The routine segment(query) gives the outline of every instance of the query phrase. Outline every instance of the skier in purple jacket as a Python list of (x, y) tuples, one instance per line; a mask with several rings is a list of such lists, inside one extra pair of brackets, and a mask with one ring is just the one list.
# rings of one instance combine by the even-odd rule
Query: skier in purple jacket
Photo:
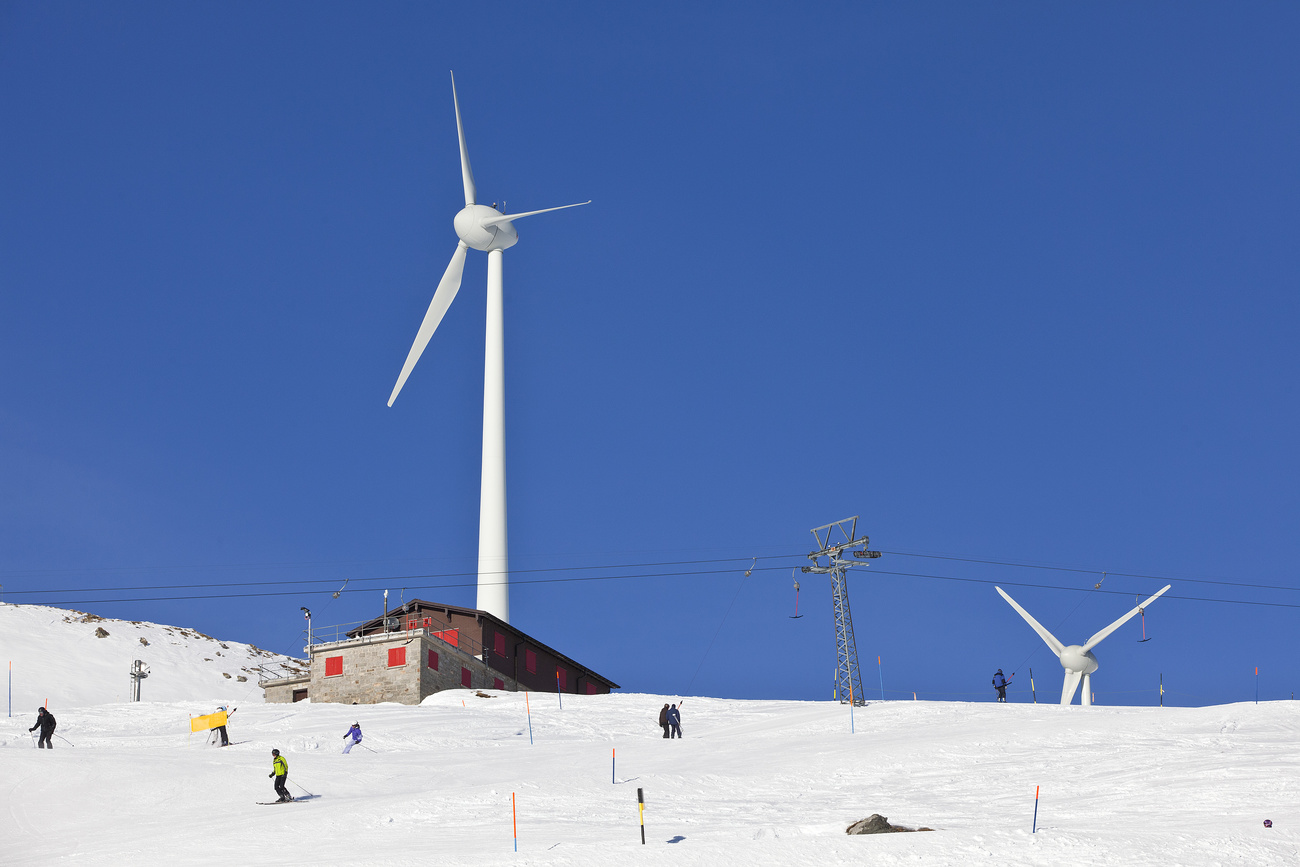
[(354, 746), (361, 743), (362, 739), (362, 732), (359, 723), (354, 723), (344, 737), (347, 742), (342, 754), (348, 754)]

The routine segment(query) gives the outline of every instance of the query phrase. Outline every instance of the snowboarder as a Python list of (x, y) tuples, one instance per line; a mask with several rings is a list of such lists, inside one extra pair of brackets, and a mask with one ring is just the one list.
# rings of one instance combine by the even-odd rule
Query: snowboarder
[(998, 669), (992, 680), (992, 684), (997, 691), (998, 695), (997, 702), (1006, 702), (1006, 688), (1009, 682), (1005, 678), (1001, 669)]
[(671, 737), (676, 738), (681, 738), (682, 734), (680, 726), (680, 713), (676, 704), (673, 704), (667, 713), (667, 719), (671, 728)]
[(285, 784), (287, 777), (287, 761), (280, 754), (279, 749), (273, 749), (273, 772), (267, 776), (275, 778), (275, 790), (278, 796), (278, 802), (285, 802), (293, 800)]
[(55, 717), (44, 708), (39, 707), (36, 722), (29, 730), (30, 733), (40, 727), (40, 737), (38, 743), (38, 748), (53, 748), (51, 739), (57, 724)]
[(344, 739), (348, 741), (343, 750), (343, 754), (348, 754), (354, 746), (361, 743), (362, 739), (362, 733), (359, 723), (354, 722), (347, 733), (344, 735)]
[[(215, 732), (219, 733), (221, 740), (220, 747), (230, 746), (226, 726), (223, 722), (223, 724), (214, 728)], [(227, 706), (222, 705), (217, 708), (217, 712), (229, 716), (229, 712)]]
[(670, 724), (668, 720), (669, 704), (665, 703), (659, 714), (658, 723), (662, 727), (664, 739), (670, 739)]

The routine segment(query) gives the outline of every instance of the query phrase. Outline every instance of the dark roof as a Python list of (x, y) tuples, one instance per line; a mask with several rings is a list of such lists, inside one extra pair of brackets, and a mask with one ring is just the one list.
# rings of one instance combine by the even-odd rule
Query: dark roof
[(485, 611), (418, 599), (414, 599), (396, 608), (387, 611), (384, 616), (367, 621), (346, 634), (351, 638), (382, 626), (385, 619), (407, 613), (416, 607), (421, 607), (442, 610), (489, 621), (501, 630), (512, 633), (568, 664), (575, 669), (580, 669), (588, 675), (603, 682), (613, 689), (622, 688), (611, 680), (593, 671), (589, 668), (492, 614)]

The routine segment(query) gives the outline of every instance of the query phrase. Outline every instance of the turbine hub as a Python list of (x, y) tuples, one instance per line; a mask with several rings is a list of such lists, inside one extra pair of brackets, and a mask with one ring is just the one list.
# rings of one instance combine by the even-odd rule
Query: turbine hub
[(503, 216), (501, 212), (490, 206), (474, 204), (465, 206), (454, 218), (454, 227), (457, 235), (464, 243), (473, 249), (488, 252), (507, 249), (517, 243), (518, 236), (511, 222), (483, 226), (484, 221)]
[(1072, 645), (1064, 648), (1060, 656), (1060, 661), (1064, 669), (1082, 674), (1090, 674), (1096, 671), (1098, 667), (1098, 662), (1091, 651), (1083, 651), (1081, 645)]

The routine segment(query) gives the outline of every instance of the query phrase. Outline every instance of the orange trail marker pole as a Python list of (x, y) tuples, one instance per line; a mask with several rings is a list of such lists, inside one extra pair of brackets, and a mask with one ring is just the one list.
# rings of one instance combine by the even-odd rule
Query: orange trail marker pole
[(1034, 813), (1032, 833), (1036, 833), (1036, 819), (1038, 807), (1039, 795), (1039, 791), (1040, 787), (1036, 785)]
[(1256, 688), (1255, 703), (1258, 704), (1258, 665), (1255, 668), (1255, 686)]
[(883, 702), (885, 699), (883, 684), (883, 669), (881, 660), (881, 656), (878, 655), (878, 674), (880, 679), (881, 699)]
[(616, 784), (616, 751), (614, 747), (611, 750), (612, 774), (612, 784)]
[(517, 823), (516, 812), (515, 793), (512, 791), (512, 830), (514, 841), (514, 851), (518, 852), (517, 843)]
[(528, 721), (530, 741), (530, 745), (534, 744), (533, 737), (533, 733), (531, 725), (531, 714), (528, 693), (525, 693), (526, 701), (526, 709)]

